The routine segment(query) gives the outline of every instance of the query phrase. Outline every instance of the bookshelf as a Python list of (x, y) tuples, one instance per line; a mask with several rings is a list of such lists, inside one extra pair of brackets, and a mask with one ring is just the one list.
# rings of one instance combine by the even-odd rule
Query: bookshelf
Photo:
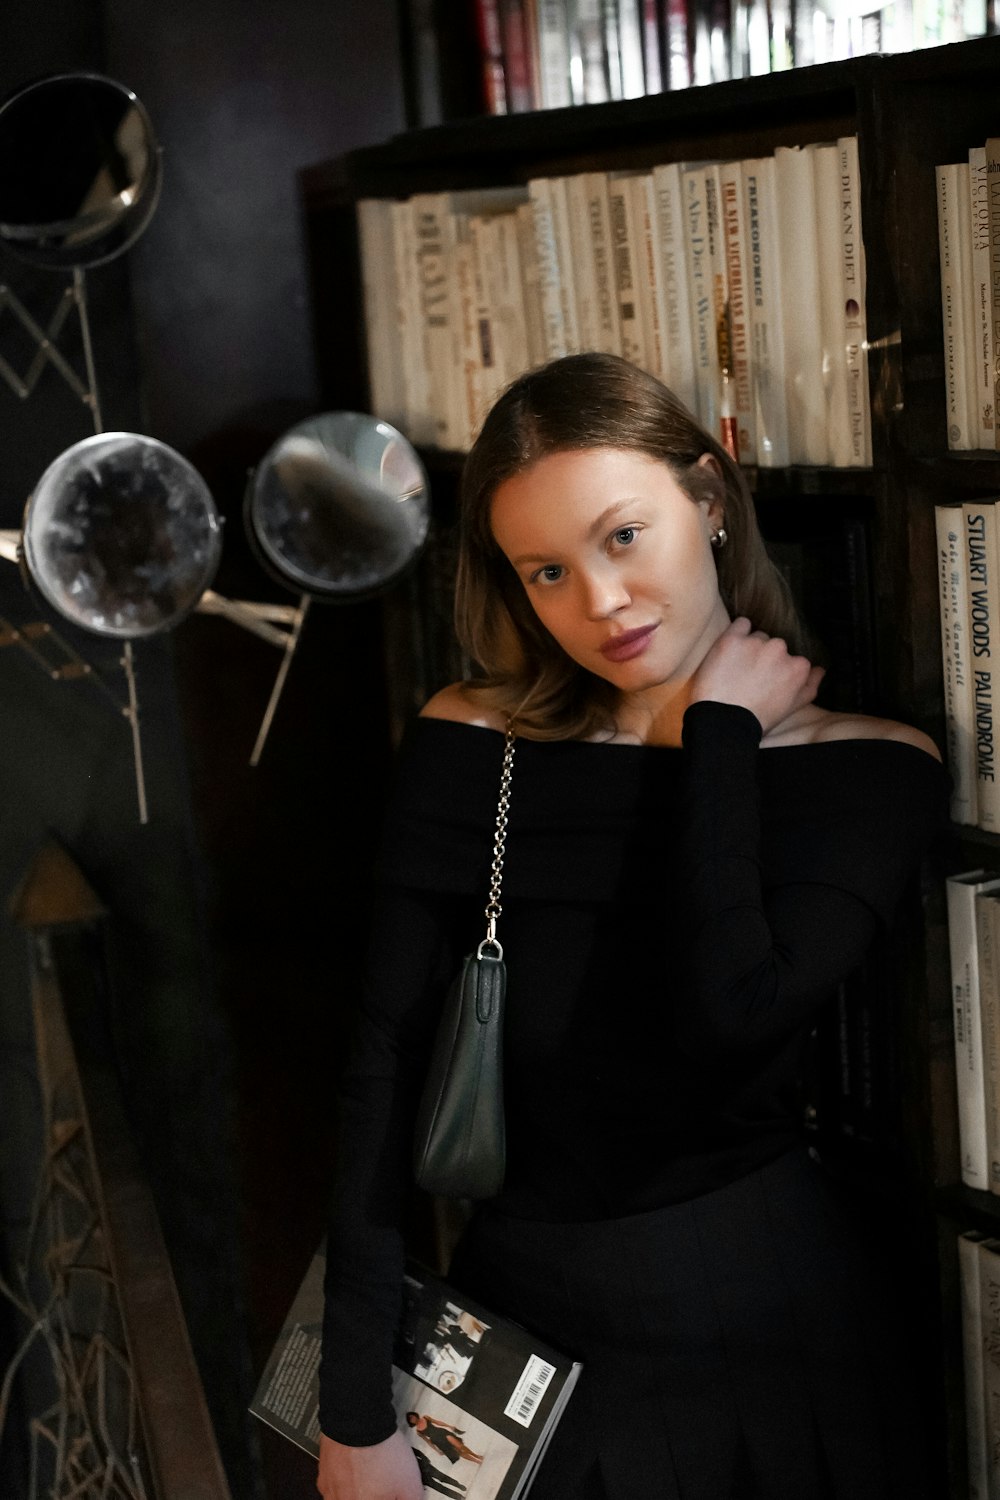
[[(933, 505), (1000, 493), (1000, 454), (947, 452), (934, 168), (999, 131), (1000, 38), (992, 37), (895, 57), (875, 56), (627, 101), (445, 123), (308, 168), (301, 178), (313, 282), (317, 355), (325, 404), (364, 410), (369, 396), (354, 204), (360, 199), (528, 182), (529, 178), (598, 170), (651, 168), (664, 161), (763, 156), (775, 148), (858, 135), (865, 249), (873, 462), (867, 469), (790, 468), (749, 473), (766, 537), (810, 539), (818, 516), (863, 515), (869, 529), (874, 654), (880, 709), (924, 728), (942, 744), (943, 708)], [(919, 905), (907, 914), (888, 959), (895, 981), (897, 1147), (858, 1166), (871, 1191), (902, 1215), (900, 1235), (911, 1248), (915, 1313), (928, 1351), (924, 1381), (941, 1495), (966, 1496), (956, 1234), (969, 1226), (1000, 1232), (1000, 1200), (960, 1187), (951, 1007), (943, 876), (979, 862), (1000, 868), (1000, 838), (957, 827), (927, 863)], [(460, 455), (424, 449), (433, 489), (433, 540), (417, 575), (385, 604), (392, 721), (398, 724), (433, 690), (462, 672), (449, 631), (447, 595)]]

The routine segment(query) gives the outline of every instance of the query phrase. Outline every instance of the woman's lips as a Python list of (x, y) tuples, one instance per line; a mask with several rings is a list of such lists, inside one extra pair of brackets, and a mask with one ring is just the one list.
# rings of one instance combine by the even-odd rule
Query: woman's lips
[(643, 652), (653, 633), (659, 627), (655, 624), (625, 632), (610, 638), (600, 647), (601, 653), (609, 661), (620, 662), (625, 661), (637, 656)]

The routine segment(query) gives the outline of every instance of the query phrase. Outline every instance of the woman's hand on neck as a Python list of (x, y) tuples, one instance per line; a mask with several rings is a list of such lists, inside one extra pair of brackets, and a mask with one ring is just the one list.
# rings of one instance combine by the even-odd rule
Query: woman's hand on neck
[(706, 654), (691, 682), (689, 702), (712, 701), (744, 707), (754, 714), (760, 723), (765, 736), (813, 703), (825, 670), (813, 665), (805, 657), (791, 654), (784, 640), (755, 630), (745, 617), (738, 617), (724, 631)]

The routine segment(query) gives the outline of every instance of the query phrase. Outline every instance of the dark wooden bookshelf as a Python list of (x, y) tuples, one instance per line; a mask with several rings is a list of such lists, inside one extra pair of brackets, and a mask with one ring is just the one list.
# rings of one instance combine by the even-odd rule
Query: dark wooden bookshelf
[[(993, 37), (895, 57), (876, 56), (624, 102), (501, 117), (471, 117), (411, 132), (306, 170), (301, 181), (313, 283), (317, 357), (324, 400), (330, 407), (367, 408), (367, 377), (354, 206), (360, 198), (526, 182), (531, 177), (620, 168), (645, 169), (665, 161), (769, 155), (777, 147), (858, 135), (866, 269), (873, 463), (869, 469), (759, 469), (748, 474), (765, 532), (809, 546), (834, 516), (862, 517), (867, 527), (872, 630), (881, 712), (916, 724), (944, 743), (934, 506), (945, 501), (1000, 495), (1000, 453), (950, 454), (946, 445), (944, 371), (934, 168), (1000, 132), (1000, 38)], [(912, 1307), (925, 1357), (924, 1402), (934, 1445), (934, 1493), (957, 1500), (967, 1494), (956, 1237), (963, 1228), (1000, 1226), (1000, 1199), (960, 1186), (950, 982), (943, 880), (946, 873), (981, 863), (1000, 867), (1000, 836), (956, 827), (935, 850), (889, 954), (896, 1063), (893, 1148), (872, 1153), (827, 1138), (826, 1149), (887, 1211), (912, 1266)], [(454, 533), (460, 454), (424, 452), (433, 490), (435, 540), (405, 592), (387, 604), (397, 719), (457, 671), (443, 594)]]

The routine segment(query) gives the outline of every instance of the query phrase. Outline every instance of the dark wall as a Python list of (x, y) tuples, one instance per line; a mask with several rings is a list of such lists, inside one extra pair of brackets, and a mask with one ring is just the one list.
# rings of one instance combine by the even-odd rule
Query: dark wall
[[(4, 904), (35, 849), (52, 830), (72, 852), (105, 903), (123, 1079), (164, 1225), (234, 1496), (298, 1493), (244, 1415), (249, 1388), (322, 1225), (330, 1141), (330, 1098), (352, 986), (387, 755), (379, 608), (313, 609), (260, 768), (246, 763), (278, 664), (277, 650), (218, 619), (191, 617), (172, 636), (137, 647), (151, 814), (148, 828), (137, 826), (128, 733), (92, 688), (52, 683), (15, 648), (0, 649), (0, 896)], [(183, 452), (201, 469), (226, 520), (224, 560), (215, 586), (233, 596), (290, 600), (258, 568), (242, 535), (241, 506), (247, 472), (287, 426), (318, 409), (297, 171), (304, 166), (403, 128), (403, 99), (395, 0), (199, 0), (9, 1), (0, 14), (0, 95), (31, 78), (74, 67), (102, 70), (132, 87), (149, 110), (165, 157), (162, 199), (146, 236), (121, 260), (87, 275), (105, 426), (150, 432)], [(21, 938), (0, 925), (0, 1093), (3, 1115), (0, 1193), (11, 1256), (24, 1220), (38, 1130), (31, 1027)], [(0, 385), (0, 526), (17, 527), (26, 496), (50, 459), (92, 429), (89, 414), (49, 371), (26, 404)], [(61, 288), (60, 279), (2, 260), (0, 274), (44, 321)], [(8, 564), (0, 563), (0, 615), (20, 623), (45, 613)], [(116, 648), (75, 634), (73, 640), (117, 688)], [(28, 353), (9, 317), (0, 317), (0, 351), (21, 369)], [(79, 364), (79, 334), (68, 326), (62, 342)]]

